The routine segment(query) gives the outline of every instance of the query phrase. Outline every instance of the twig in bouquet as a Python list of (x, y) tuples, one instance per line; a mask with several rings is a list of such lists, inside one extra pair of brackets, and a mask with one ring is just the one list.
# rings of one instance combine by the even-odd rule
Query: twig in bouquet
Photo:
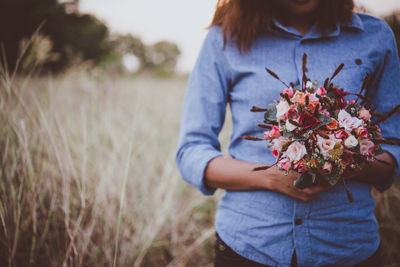
[(326, 78), (324, 82), (324, 88), (328, 88), (329, 78)]
[(309, 97), (307, 94), (305, 98), (305, 104), (307, 108), (309, 105)]
[(280, 79), (278, 75), (271, 70), (267, 68), (264, 69), (268, 72), (266, 73), (268, 73), (273, 77), (278, 80), (288, 88), (289, 87), (285, 82)]
[(258, 137), (250, 136), (242, 136), (241, 139), (253, 141), (263, 141), (264, 139)]
[(303, 54), (302, 63), (302, 70), (303, 74), (302, 81), (302, 88), (304, 92), (306, 84), (308, 80), (308, 79), (306, 75), (307, 71), (308, 71), (306, 66), (307, 64), (307, 54), (305, 53)]
[(289, 95), (285, 93), (281, 93), (280, 96), (286, 100), (289, 105), (292, 105), (293, 104), (290, 99)]
[[(363, 91), (367, 88), (369, 87), (370, 83), (373, 80), (369, 78), (371, 77), (370, 76), (369, 73), (366, 73), (366, 75), (363, 80), (363, 81), (359, 94), (362, 95)], [(356, 102), (358, 102), (358, 98), (357, 96)]]
[(376, 125), (388, 119), (393, 115), (400, 109), (400, 105), (398, 105), (395, 107), (387, 113), (380, 119), (376, 120), (377, 121), (372, 122), (372, 125)]
[(275, 121), (265, 120), (264, 119), (264, 123), (274, 125), (276, 126), (280, 124), (279, 123)]
[(354, 95), (358, 97), (357, 99), (357, 101), (359, 97), (360, 98), (364, 101), (361, 102), (361, 105), (364, 105), (365, 103), (372, 104), (371, 100), (367, 97), (363, 95), (358, 93), (354, 93), (346, 92), (346, 95)]
[(373, 159), (379, 162), (389, 166), (393, 166), (392, 165), (391, 163), (384, 160), (379, 159), (375, 157), (373, 157)]
[(342, 69), (344, 67), (344, 63), (341, 63), (334, 72), (332, 76), (330, 77), (329, 81), (331, 82)]
[(272, 128), (272, 126), (263, 124), (258, 124), (257, 126), (261, 128), (271, 130)]
[(391, 144), (398, 145), (400, 145), (400, 139), (395, 137), (385, 137), (385, 139), (391, 141)]
[(268, 165), (257, 167), (256, 167), (251, 171), (257, 171), (266, 170), (272, 167), (278, 163), (276, 163), (272, 165)]
[(370, 112), (371, 115), (375, 117), (379, 117), (377, 118), (381, 119), (385, 117), (385, 114), (373, 112)]
[(400, 140), (398, 138), (394, 138), (388, 137), (386, 138), (371, 138), (371, 142), (372, 141), (376, 144), (381, 144), (396, 145), (400, 146)]
[(318, 115), (319, 111), (319, 109), (320, 105), (318, 104), (317, 104), (314, 111), (313, 115), (316, 117)]
[(254, 106), (253, 105), (250, 111), (253, 112), (265, 112), (269, 110), (265, 108), (261, 108)]
[(253, 168), (252, 172), (253, 171), (257, 171), (266, 170), (278, 164), (279, 162), (282, 158), (283, 154), (281, 153), (275, 163), (271, 165), (266, 165), (258, 167)]
[(292, 119), (289, 119), (289, 122), (294, 125), (298, 127), (302, 126), (299, 124), (299, 123)]

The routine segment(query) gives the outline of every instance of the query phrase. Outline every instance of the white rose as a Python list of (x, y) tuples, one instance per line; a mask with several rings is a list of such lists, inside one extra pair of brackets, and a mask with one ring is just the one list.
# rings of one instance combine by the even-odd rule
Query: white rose
[(318, 101), (320, 100), (316, 97), (316, 93), (311, 93), (313, 94), (310, 94), (309, 100), (312, 101)]
[(293, 161), (297, 161), (303, 158), (304, 155), (308, 153), (307, 152), (306, 149), (304, 145), (296, 141), (290, 145), (285, 153), (288, 158), (293, 162)]
[(307, 81), (306, 84), (306, 88), (309, 89), (313, 88), (313, 83), (311, 81)]
[(375, 147), (375, 145), (371, 140), (367, 139), (362, 139), (360, 142), (360, 152), (362, 155), (371, 156), (372, 154), (372, 152)]
[(317, 145), (320, 150), (321, 153), (326, 157), (328, 157), (330, 149), (331, 150), (335, 148), (336, 143), (340, 143), (341, 140), (335, 138), (333, 134), (331, 135), (329, 135), (329, 139), (326, 139), (318, 135), (317, 136)]
[(358, 145), (358, 140), (352, 135), (351, 135), (347, 138), (346, 139), (344, 143), (344, 145), (348, 148), (354, 147)]
[(272, 144), (273, 148), (280, 152), (284, 144), (288, 142), (289, 140), (288, 138), (280, 136), (280, 137), (273, 139), (272, 140)]
[(290, 132), (296, 129), (297, 127), (297, 126), (289, 122), (289, 120), (287, 120), (285, 126), (286, 126), (286, 130)]
[(362, 120), (359, 119), (355, 117), (352, 117), (349, 113), (344, 110), (340, 110), (339, 114), (338, 115), (338, 119), (339, 125), (349, 131), (362, 125)]
[(278, 120), (288, 112), (290, 108), (289, 104), (285, 100), (281, 100), (276, 106), (277, 110), (277, 115), (276, 115)]

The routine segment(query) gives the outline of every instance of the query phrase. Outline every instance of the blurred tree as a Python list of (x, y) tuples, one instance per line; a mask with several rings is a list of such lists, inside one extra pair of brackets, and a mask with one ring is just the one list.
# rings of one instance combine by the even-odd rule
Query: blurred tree
[(400, 56), (400, 11), (397, 11), (384, 18), (385, 20), (389, 25), (393, 31), (396, 39), (398, 51)]
[(124, 35), (116, 35), (112, 37), (112, 41), (110, 42), (112, 49), (116, 51), (122, 55), (120, 56), (132, 54), (136, 56), (140, 63), (140, 71), (153, 71), (162, 72), (166, 74), (174, 72), (180, 53), (181, 53), (177, 45), (174, 43), (166, 41), (161, 41), (156, 43), (152, 45), (144, 45), (141, 39), (130, 34)]
[(44, 23), (40, 32), (42, 35), (47, 36), (52, 43), (53, 52), (59, 55), (57, 60), (51, 60), (45, 64), (45, 67), (55, 70), (60, 70), (73, 62), (78, 57), (84, 60), (92, 60), (99, 63), (109, 53), (109, 49), (107, 45), (108, 29), (104, 24), (93, 16), (89, 15), (81, 15), (77, 13), (67, 13), (65, 4), (60, 3), (56, 0), (0, 0), (0, 42), (4, 46), (8, 63), (10, 68), (14, 68), (19, 55), (19, 49), (21, 40), (30, 38), (40, 24)]
[(178, 58), (181, 52), (176, 44), (166, 41), (160, 41), (150, 46), (146, 47), (145, 54), (145, 69), (160, 69), (165, 71), (172, 70), (175, 68)]

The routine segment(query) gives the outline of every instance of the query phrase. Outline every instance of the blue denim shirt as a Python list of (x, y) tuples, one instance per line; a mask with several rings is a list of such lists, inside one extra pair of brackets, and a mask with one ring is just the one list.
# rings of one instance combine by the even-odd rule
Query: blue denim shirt
[[(339, 75), (334, 79), (334, 83), (351, 92), (359, 92), (363, 78), (367, 72), (373, 76), (373, 82), (366, 93), (373, 99), (379, 113), (388, 111), (400, 102), (400, 68), (394, 36), (388, 25), (380, 19), (363, 14), (354, 13), (351, 23), (337, 26), (334, 30), (324, 34), (317, 31), (315, 26), (303, 37), (295, 28), (286, 27), (274, 21), (272, 28), (256, 40), (249, 52), (241, 54), (234, 44), (224, 46), (221, 28), (217, 26), (210, 28), (191, 76), (186, 93), (176, 162), (184, 180), (196, 187), (207, 196), (216, 191), (207, 189), (203, 182), (205, 168), (210, 160), (221, 155), (218, 136), (224, 122), (227, 102), (231, 110), (233, 125), (229, 148), (229, 155), (235, 159), (263, 164), (276, 162), (264, 142), (253, 142), (240, 139), (242, 135), (262, 136), (263, 130), (256, 125), (263, 121), (263, 113), (250, 113), (251, 106), (265, 107), (277, 99), (284, 88), (280, 82), (265, 73), (266, 66), (279, 75), (283, 81), (298, 84), (302, 77), (302, 54), (308, 53), (308, 78), (322, 82), (332, 74), (338, 65), (343, 62), (345, 66)], [(349, 203), (342, 184), (340, 183), (311, 202), (304, 202), (273, 191), (226, 191), (219, 204), (216, 216), (215, 227), (221, 238), (237, 253), (251, 260), (272, 266), (289, 266), (292, 254), (295, 249), (299, 266), (351, 266), (364, 260), (375, 252), (380, 242), (377, 222), (373, 214), (375, 202), (371, 194), (371, 185), (350, 180), (348, 184), (356, 202)], [(396, 137), (400, 131), (400, 116), (397, 114), (381, 125), (384, 137)], [(397, 166), (390, 183), (383, 182), (375, 185), (380, 192), (388, 188), (399, 174)], [(399, 160), (400, 148), (384, 144), (383, 148)], [(301, 225), (295, 224), (296, 219), (302, 219)]]

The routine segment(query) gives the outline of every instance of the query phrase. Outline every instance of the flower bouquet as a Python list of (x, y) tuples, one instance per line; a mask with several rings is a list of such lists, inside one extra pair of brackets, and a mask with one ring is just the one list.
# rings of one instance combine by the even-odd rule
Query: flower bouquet
[[(280, 94), (281, 98), (267, 108), (252, 107), (251, 112), (264, 112), (264, 124), (257, 125), (265, 129), (264, 138), (245, 136), (241, 138), (256, 141), (267, 140), (273, 154), (277, 159), (274, 165), (256, 167), (254, 171), (263, 170), (275, 165), (287, 173), (292, 170), (302, 174), (294, 183), (295, 188), (303, 189), (317, 183), (321, 178), (333, 186), (342, 180), (350, 202), (353, 202), (353, 198), (346, 185), (346, 179), (366, 164), (376, 160), (389, 164), (376, 158), (376, 156), (384, 152), (379, 144), (399, 145), (397, 141), (392, 138), (382, 138), (381, 131), (378, 124), (388, 118), (400, 109), (400, 104), (386, 114), (376, 114), (369, 99), (362, 94), (371, 81), (370, 76), (367, 74), (358, 94), (350, 93), (333, 85), (332, 80), (342, 70), (344, 63), (340, 64), (331, 77), (326, 79), (323, 86), (319, 86), (317, 81), (311, 82), (306, 75), (307, 70), (306, 65), (308, 55), (304, 54), (303, 59), (303, 80), (301, 85), (296, 86), (292, 83), (288, 85), (280, 79), (278, 75), (266, 68), (267, 72), (285, 85), (286, 89)], [(356, 95), (358, 99), (348, 101), (344, 99), (348, 95)], [(379, 119), (372, 120), (373, 115)]]

